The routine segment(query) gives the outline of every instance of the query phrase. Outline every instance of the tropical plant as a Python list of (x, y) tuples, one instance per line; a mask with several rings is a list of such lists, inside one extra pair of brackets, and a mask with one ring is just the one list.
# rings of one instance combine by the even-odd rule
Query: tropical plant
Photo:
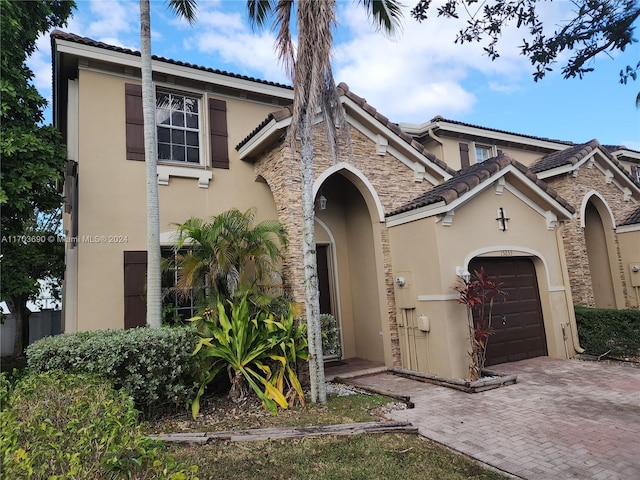
[[(157, 173), (157, 152), (155, 118), (155, 97), (152, 79), (151, 42), (150, 9), (149, 0), (140, 0), (141, 67), (145, 157), (146, 175), (147, 249), (147, 281), (146, 285), (147, 311), (147, 324), (152, 327), (159, 328), (162, 323), (161, 253), (160, 242), (159, 211)], [(184, 18), (191, 24), (195, 21), (196, 0), (168, 0), (169, 7), (175, 14)]]
[(304, 397), (300, 383), (295, 372), (295, 366), (298, 359), (307, 359), (307, 354), (304, 327), (296, 322), (292, 313), (277, 320), (271, 315), (263, 311), (256, 314), (250, 314), (247, 295), (223, 303), (220, 299), (217, 304), (217, 318), (213, 317), (209, 311), (192, 319), (198, 327), (200, 339), (194, 353), (202, 362), (204, 367), (199, 390), (192, 404), (192, 415), (196, 418), (200, 408), (200, 399), (204, 393), (207, 385), (214, 380), (219, 373), (226, 369), (231, 382), (230, 399), (239, 400), (248, 395), (247, 386), (252, 389), (271, 413), (276, 414), (278, 406), (285, 409), (297, 399), (304, 404)]
[(278, 279), (282, 248), (287, 245), (287, 236), (283, 225), (279, 221), (267, 220), (254, 224), (256, 209), (250, 209), (243, 213), (236, 209), (231, 209), (213, 217), (208, 221), (197, 218), (192, 218), (181, 224), (177, 224), (178, 241), (176, 245), (175, 266), (178, 272), (178, 279), (174, 289), (184, 297), (194, 292), (198, 295), (197, 302), (203, 307), (211, 306), (213, 316), (217, 311), (217, 300), (230, 299), (237, 295), (250, 294), (253, 303), (262, 307), (274, 301), (273, 291), (278, 291), (281, 284)]
[(507, 293), (501, 289), (503, 283), (497, 283), (488, 276), (482, 266), (479, 271), (474, 271), (469, 279), (461, 278), (453, 288), (460, 294), (458, 301), (466, 306), (467, 312), (467, 321), (469, 330), (470, 348), (469, 354), (470, 358), (469, 375), (469, 380), (476, 380), (480, 378), (484, 369), (486, 358), (486, 350), (489, 338), (494, 332), (491, 326), (494, 301), (501, 301), (506, 297)]
[[(324, 377), (314, 223), (313, 172), (313, 126), (318, 109), (322, 112), (327, 143), (331, 152), (335, 157), (337, 148), (337, 132), (346, 135), (344, 110), (339, 100), (330, 62), (333, 41), (332, 30), (336, 24), (336, 1), (298, 0), (296, 21), (298, 32), (297, 50), (292, 40), (291, 29), (294, 2), (290, 0), (247, 0), (248, 12), (253, 26), (262, 28), (270, 14), (275, 13), (275, 27), (277, 31), (276, 48), (278, 55), (294, 85), (294, 94), (292, 120), (288, 133), (288, 141), (294, 149), (299, 138), (302, 191), (303, 257), (305, 289), (306, 320), (308, 328), (309, 362), (312, 402), (326, 402), (326, 391)], [(398, 28), (402, 15), (399, 2), (395, 0), (360, 0), (375, 25), (386, 32), (391, 33)]]

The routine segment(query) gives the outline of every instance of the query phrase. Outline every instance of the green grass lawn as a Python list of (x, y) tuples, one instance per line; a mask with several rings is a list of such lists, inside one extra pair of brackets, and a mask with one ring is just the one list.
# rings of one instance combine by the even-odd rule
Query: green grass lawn
[[(417, 435), (407, 434), (362, 434), (351, 436), (330, 436), (300, 439), (244, 442), (216, 441), (205, 446), (170, 448), (177, 461), (198, 465), (198, 476), (201, 480), (216, 479), (319, 479), (378, 479), (393, 480), (428, 479), (449, 480), (476, 479), (499, 480), (507, 477), (486, 469), (464, 456), (451, 451)], [(246, 405), (242, 408), (219, 403), (197, 421), (180, 420), (164, 421), (148, 426), (148, 430), (163, 431), (212, 431), (285, 426), (321, 425), (379, 420), (380, 409), (388, 408), (389, 399), (373, 395), (351, 395), (342, 397), (330, 396), (326, 404), (293, 408), (279, 413), (276, 417), (255, 410), (255, 404)]]

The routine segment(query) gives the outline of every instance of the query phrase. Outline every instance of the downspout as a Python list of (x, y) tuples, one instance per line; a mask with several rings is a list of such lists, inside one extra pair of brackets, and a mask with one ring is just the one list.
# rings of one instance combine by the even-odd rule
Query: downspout
[(432, 129), (428, 129), (427, 132), (428, 136), (435, 141), (440, 145), (441, 152), (441, 156), (440, 159), (445, 160), (444, 153), (444, 145), (441, 139), (434, 134)]
[(565, 226), (565, 222), (560, 222), (558, 228), (556, 228), (556, 237), (557, 249), (559, 253), (561, 262), (562, 270), (563, 283), (565, 286), (565, 296), (568, 307), (569, 319), (569, 328), (572, 339), (572, 345), (577, 354), (581, 354), (586, 351), (579, 345), (579, 339), (577, 331), (575, 316), (569, 278), (568, 277), (568, 268), (566, 260), (562, 236)]

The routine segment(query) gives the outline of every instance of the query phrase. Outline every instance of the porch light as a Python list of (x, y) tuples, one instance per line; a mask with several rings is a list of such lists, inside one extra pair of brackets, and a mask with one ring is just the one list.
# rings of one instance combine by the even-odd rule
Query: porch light
[(321, 192), (319, 199), (318, 198), (319, 208), (321, 210), (325, 210), (327, 205), (327, 199)]
[(466, 282), (469, 282), (471, 275), (469, 271), (460, 266), (456, 266), (456, 275)]

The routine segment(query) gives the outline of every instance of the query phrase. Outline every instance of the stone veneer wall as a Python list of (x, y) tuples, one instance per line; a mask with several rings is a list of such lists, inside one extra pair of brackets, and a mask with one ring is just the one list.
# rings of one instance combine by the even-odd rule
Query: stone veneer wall
[[(595, 306), (594, 296), (583, 227), (581, 227), (581, 214), (580, 210), (584, 196), (589, 192), (593, 190), (597, 191), (605, 200), (612, 212), (617, 224), (626, 218), (638, 205), (637, 200), (629, 200), (625, 201), (623, 192), (612, 183), (607, 183), (604, 174), (596, 167), (589, 163), (579, 169), (576, 178), (570, 174), (544, 180), (576, 209), (576, 218), (565, 227), (563, 239), (569, 271), (570, 281), (573, 299), (575, 304), (591, 307)], [(615, 253), (618, 260), (617, 268), (621, 280), (626, 306), (630, 306), (624, 274), (624, 269), (619, 250), (617, 233), (615, 235)]]
[[(347, 163), (359, 170), (369, 181), (375, 190), (386, 214), (420, 195), (433, 186), (427, 182), (415, 182), (413, 170), (389, 154), (377, 155), (375, 143), (350, 126), (350, 146), (341, 145), (336, 159), (332, 158), (326, 145), (324, 133), (320, 127), (316, 127), (314, 146), (314, 179), (336, 164), (342, 162)], [(272, 192), (280, 221), (286, 227), (289, 237), (289, 245), (283, 265), (283, 273), (295, 300), (304, 301), (304, 277), (302, 251), (302, 229), (301, 178), (298, 158), (286, 141), (282, 141), (255, 162), (255, 172), (266, 181)], [(383, 256), (383, 265), (378, 265), (384, 272), (387, 306), (393, 362), (397, 366), (401, 365), (400, 350), (393, 283), (393, 274), (387, 226), (383, 223), (380, 227), (380, 233)], [(371, 212), (374, 223), (378, 212)]]

